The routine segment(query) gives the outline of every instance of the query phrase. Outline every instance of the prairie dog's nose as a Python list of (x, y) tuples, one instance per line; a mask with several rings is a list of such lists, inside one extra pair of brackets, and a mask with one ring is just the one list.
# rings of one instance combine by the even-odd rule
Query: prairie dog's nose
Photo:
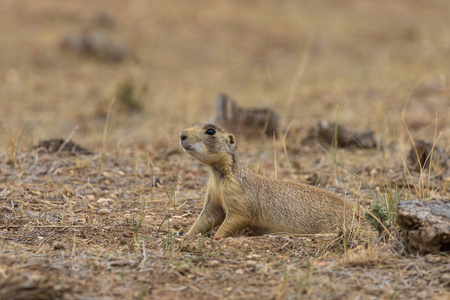
[(180, 135), (180, 140), (182, 141), (187, 139), (187, 134), (183, 132), (181, 132)]

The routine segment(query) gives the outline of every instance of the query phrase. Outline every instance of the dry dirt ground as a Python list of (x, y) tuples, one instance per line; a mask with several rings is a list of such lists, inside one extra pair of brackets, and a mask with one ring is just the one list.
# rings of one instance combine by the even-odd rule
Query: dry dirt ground
[[(220, 91), (228, 93), (244, 106), (271, 106), (281, 117), (281, 128), (291, 128), (285, 140), (282, 131), (276, 139), (259, 134), (237, 137), (238, 148), (248, 167), (265, 176), (319, 185), (365, 211), (378, 201), (383, 207), (405, 199), (450, 199), (450, 171), (435, 157), (425, 170), (416, 169), (407, 156), (413, 140), (432, 142), (450, 154), (450, 89), (446, 79), (450, 77), (450, 3), (446, 1), (272, 1), (194, 1), (174, 3), (170, 1), (1, 1), (0, 5), (0, 135), (0, 299), (220, 299), (450, 299), (450, 257), (448, 253), (419, 253), (407, 245), (404, 232), (389, 219), (380, 233), (362, 220), (349, 235), (338, 234), (310, 236), (280, 235), (251, 236), (248, 231), (239, 237), (215, 240), (207, 236), (181, 237), (176, 233), (187, 230), (200, 212), (209, 171), (179, 149), (178, 132), (196, 122), (207, 122), (215, 113), (215, 98)], [(313, 126), (325, 119), (353, 130), (373, 130), (379, 146), (367, 150), (301, 143)], [(38, 142), (55, 138), (70, 139), (93, 153), (74, 153)], [(395, 206), (390, 217), (395, 219)]]

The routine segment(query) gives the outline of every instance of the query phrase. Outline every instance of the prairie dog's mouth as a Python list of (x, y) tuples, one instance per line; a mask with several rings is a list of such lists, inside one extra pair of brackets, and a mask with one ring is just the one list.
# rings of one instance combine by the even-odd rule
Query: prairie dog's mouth
[(183, 148), (184, 150), (189, 151), (194, 151), (194, 148), (184, 140), (182, 139), (180, 139), (180, 144)]
[(185, 150), (190, 151), (194, 151), (194, 148), (192, 146), (188, 145), (183, 145), (182, 143), (182, 146)]

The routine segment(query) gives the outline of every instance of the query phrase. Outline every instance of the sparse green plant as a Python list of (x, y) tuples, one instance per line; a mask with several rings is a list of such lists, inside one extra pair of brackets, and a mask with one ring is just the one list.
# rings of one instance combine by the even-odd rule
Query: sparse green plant
[(167, 233), (164, 248), (165, 252), (167, 250), (169, 250), (170, 256), (170, 260), (172, 257), (173, 251), (174, 239), (170, 224), (170, 222), (168, 222), (167, 225)]
[(336, 164), (342, 167), (350, 174), (359, 180), (368, 187), (371, 191), (376, 202), (379, 203), (382, 199), (387, 210), (385, 210), (387, 218), (383, 221), (379, 219), (377, 215), (373, 213), (370, 209), (363, 209), (366, 221), (369, 217), (372, 221), (377, 223), (376, 228), (380, 227), (386, 231), (391, 238), (395, 238), (388, 229), (391, 225), (395, 226), (395, 218), (397, 206), (400, 200), (400, 194), (398, 188), (396, 188), (396, 192), (392, 194), (392, 188), (389, 183), (388, 185), (383, 184), (383, 181), (372, 159), (365, 149), (360, 145), (376, 171), (379, 185), (384, 193), (380, 193), (377, 189), (373, 187), (343, 164), (337, 161), (335, 157), (331, 157)]
[[(383, 230), (383, 225), (386, 229), (390, 227), (389, 222), (390, 218), (388, 213), (387, 212), (381, 205), (378, 201), (370, 206), (369, 210), (368, 211), (372, 214), (365, 214), (365, 220), (369, 222), (372, 226), (380, 232)], [(376, 216), (377, 219), (376, 219), (372, 216)]]
[(391, 296), (390, 299), (394, 300), (398, 298), (400, 294), (400, 292), (397, 287), (396, 289), (395, 287), (394, 291), (393, 291)]
[(144, 299), (144, 298), (146, 294), (146, 288), (140, 288), (140, 289), (139, 293), (136, 299), (140, 300)]
[(162, 226), (165, 221), (171, 217), (171, 214), (169, 213), (168, 212), (165, 216), (165, 217), (160, 224), (156, 233), (156, 235), (158, 235)]
[(209, 257), (213, 257), (222, 255), (222, 249), (220, 243), (219, 243), (217, 247), (215, 245), (214, 247), (213, 239), (209, 239), (205, 240), (208, 242), (209, 249), (208, 254)]
[(307, 270), (306, 271), (306, 275), (302, 278), (300, 278), (300, 293), (308, 293), (308, 291), (310, 288), (311, 279), (312, 279), (313, 266), (309, 257), (307, 257), (306, 260), (306, 266)]
[(199, 238), (199, 247), (200, 255), (203, 259), (204, 256), (203, 246), (204, 240), (204, 239), (203, 235), (200, 235)]
[[(138, 240), (139, 236), (138, 235), (140, 230), (142, 226), (142, 224), (146, 214), (145, 213), (145, 200), (143, 203), (142, 212), (140, 217), (136, 224), (133, 234), (133, 238), (132, 239), (131, 244), (137, 244), (138, 246), (139, 242)], [(133, 220), (134, 222), (134, 217)]]
[(118, 84), (116, 89), (115, 96), (121, 106), (125, 109), (130, 112), (137, 112), (142, 111), (143, 107), (141, 98), (138, 94), (137, 88), (134, 82), (130, 80), (126, 80)]
[(294, 288), (294, 292), (295, 298), (301, 298), (302, 293), (303, 294), (308, 294), (311, 287), (311, 282), (313, 270), (313, 266), (312, 264), (309, 256), (307, 256), (305, 260), (306, 262), (306, 270), (305, 272), (301, 272), (298, 276), (296, 287)]

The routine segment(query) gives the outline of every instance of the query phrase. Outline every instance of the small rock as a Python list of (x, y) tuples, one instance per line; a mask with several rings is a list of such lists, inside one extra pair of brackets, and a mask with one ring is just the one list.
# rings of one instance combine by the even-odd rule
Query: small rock
[(113, 204), (113, 200), (108, 198), (99, 198), (96, 202), (100, 204), (105, 204), (109, 205)]
[(257, 265), (256, 261), (252, 260), (248, 260), (245, 264), (246, 266), (251, 268), (255, 268)]
[(216, 267), (220, 265), (220, 262), (216, 260), (213, 260), (209, 262), (209, 265), (212, 267)]
[(111, 210), (106, 208), (105, 208), (98, 210), (98, 211), (97, 213), (101, 215), (106, 215), (111, 213)]
[(184, 263), (180, 265), (175, 269), (182, 274), (186, 274), (190, 272), (191, 267), (186, 263)]
[(444, 200), (421, 201), (415, 200), (406, 200), (399, 203), (397, 211), (397, 223), (405, 229), (409, 230), (408, 239), (410, 245), (424, 252), (449, 251), (450, 247), (450, 200)]
[(441, 283), (445, 283), (450, 284), (450, 273), (445, 273), (441, 275), (439, 279), (440, 284)]
[(315, 260), (314, 265), (320, 267), (325, 267), (329, 265), (327, 262), (320, 260), (316, 261)]
[(130, 56), (128, 49), (121, 43), (115, 40), (105, 32), (99, 31), (92, 31), (79, 34), (74, 34), (66, 36), (62, 42), (63, 49), (85, 56), (88, 56), (100, 60), (112, 62), (120, 62)]
[(445, 256), (441, 255), (431, 254), (427, 254), (425, 257), (425, 261), (431, 263), (445, 263), (447, 262), (447, 258)]
[(66, 244), (65, 244), (62, 242), (58, 241), (58, 242), (53, 243), (53, 248), (56, 250), (64, 249), (67, 248)]
[(429, 295), (427, 291), (426, 290), (422, 290), (424, 291), (419, 292), (416, 294), (419, 300), (420, 299), (425, 299), (429, 298)]

